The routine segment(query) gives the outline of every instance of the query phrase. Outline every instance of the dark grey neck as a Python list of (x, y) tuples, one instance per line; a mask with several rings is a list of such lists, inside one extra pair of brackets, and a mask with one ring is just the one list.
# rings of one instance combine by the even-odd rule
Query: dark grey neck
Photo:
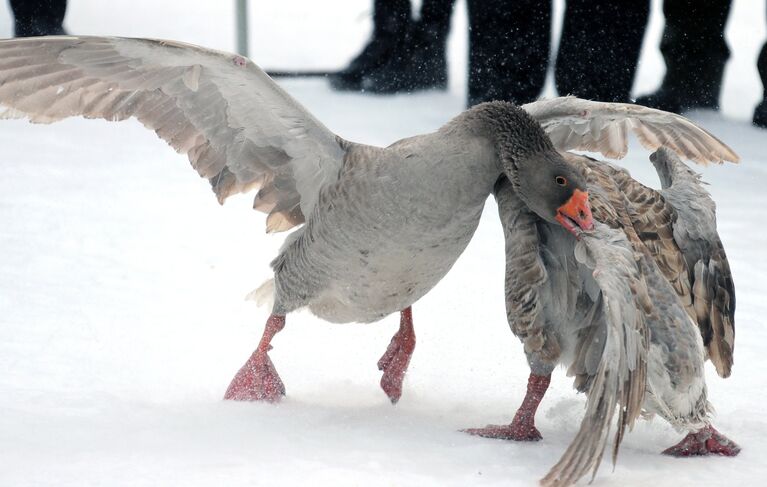
[(507, 171), (516, 169), (519, 163), (534, 154), (555, 150), (550, 140), (538, 122), (533, 119), (525, 110), (508, 102), (494, 101), (479, 104), (464, 112), (449, 123), (445, 128), (466, 131), (475, 136), (487, 138), (495, 147), (502, 167)]
[(685, 185), (689, 184), (700, 189), (703, 194), (709, 194), (701, 187), (700, 178), (700, 174), (694, 171), (681, 161), (677, 155), (665, 148), (661, 148), (650, 156), (651, 161), (655, 167), (661, 182), (662, 189), (668, 189), (675, 185)]
[(674, 179), (672, 169), (669, 164), (669, 159), (662, 154), (654, 153), (649, 157), (655, 167), (660, 180), (662, 189), (668, 189), (673, 185)]

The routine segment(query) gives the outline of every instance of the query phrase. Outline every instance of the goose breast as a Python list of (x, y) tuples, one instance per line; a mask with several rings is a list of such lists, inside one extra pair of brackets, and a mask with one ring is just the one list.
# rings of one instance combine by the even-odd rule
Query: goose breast
[(497, 168), (483, 160), (495, 157), (494, 148), (483, 139), (464, 139), (459, 141), (438, 132), (403, 140), (385, 149), (353, 144), (348, 150), (343, 172), (337, 182), (323, 190), (314, 213), (300, 233), (285, 246), (274, 264), (278, 300), (275, 304), (275, 312), (284, 313), (308, 301), (308, 307), (316, 315), (331, 322), (372, 322), (414, 303), (442, 279), (465, 249), (476, 229)]

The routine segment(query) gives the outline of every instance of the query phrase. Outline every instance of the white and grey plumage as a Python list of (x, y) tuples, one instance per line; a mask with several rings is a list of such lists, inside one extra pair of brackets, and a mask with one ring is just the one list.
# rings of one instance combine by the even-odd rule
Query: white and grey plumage
[[(304, 305), (319, 316), (333, 322), (372, 321), (402, 309), (403, 326), (380, 365), (389, 384), (387, 392), (395, 401), (414, 342), (408, 308), (443, 277), (470, 241), (485, 202), (500, 174), (506, 174), (527, 206), (550, 222), (561, 216), (559, 208), (579, 188), (581, 176), (564, 162), (533, 118), (541, 119), (548, 133), (572, 131), (564, 146), (611, 151), (628, 133), (611, 131), (613, 124), (631, 125), (637, 134), (659, 130), (686, 158), (708, 153), (710, 163), (738, 159), (728, 147), (681, 117), (637, 107), (568, 100), (526, 105), (523, 111), (507, 103), (486, 103), (460, 115), (434, 133), (404, 139), (384, 149), (345, 141), (328, 130), (250, 61), (238, 56), (171, 41), (92, 37), (53, 37), (0, 41), (0, 103), (6, 117), (25, 117), (34, 122), (48, 123), (71, 116), (120, 120), (135, 117), (180, 152), (187, 154), (195, 171), (209, 180), (220, 203), (233, 194), (258, 188), (254, 208), (267, 213), (267, 231), (281, 231), (305, 224), (289, 236), (274, 263), (274, 309), (261, 344), (234, 382), (236, 391), (226, 397), (253, 399), (275, 399), (285, 391), (266, 353), (271, 339), (284, 325), (284, 314)], [(564, 187), (554, 183), (554, 175), (567, 175)], [(578, 210), (565, 220), (579, 224)]]
[[(583, 233), (579, 242), (559, 227), (540, 220), (519, 201), (507, 181), (497, 183), (495, 193), (507, 241), (506, 301), (510, 327), (523, 342), (531, 369), (531, 379), (528, 394), (511, 425), (472, 429), (467, 432), (489, 437), (528, 440), (540, 438), (532, 420), (556, 364), (568, 365), (568, 374), (575, 376), (575, 387), (589, 394), (586, 414), (578, 434), (558, 464), (543, 478), (543, 485), (570, 485), (591, 469), (595, 474), (605, 446), (615, 404), (621, 405), (614, 455), (624, 432), (641, 410), (660, 415), (681, 432), (690, 433), (680, 444), (665, 451), (676, 455), (717, 453), (734, 456), (740, 449), (710, 426), (711, 407), (706, 397), (703, 336), (709, 336), (709, 348), (726, 351), (711, 357), (728, 374), (732, 363), (734, 293), (729, 268), (718, 236), (712, 200), (703, 189), (698, 175), (688, 169), (672, 152), (662, 148), (651, 156), (666, 189), (657, 192), (633, 180), (624, 169), (582, 156), (568, 155), (570, 162), (584, 170), (588, 183), (594, 217), (598, 221), (594, 232)], [(714, 276), (686, 271), (687, 260), (697, 267), (704, 266)], [(693, 289), (700, 289), (701, 298), (695, 297)], [(712, 333), (712, 321), (721, 327)], [(698, 239), (689, 238), (693, 228)]]
[(501, 179), (494, 189), (506, 241), (506, 300), (509, 323), (514, 333), (522, 339), (531, 369), (536, 377), (547, 379), (536, 383), (532, 375), (525, 401), (511, 425), (469, 429), (469, 433), (487, 437), (520, 440), (538, 440), (540, 436), (533, 423), (535, 410), (548, 385), (548, 378), (556, 364), (569, 365), (569, 374), (576, 377), (576, 388), (589, 394), (586, 410), (579, 431), (562, 458), (542, 481), (543, 485), (570, 485), (591, 470), (595, 474), (609, 437), (610, 426), (617, 404), (620, 408), (614, 455), (624, 432), (640, 414), (645, 392), (648, 330), (645, 321), (645, 310), (649, 305), (645, 284), (636, 262), (633, 248), (623, 231), (598, 222), (592, 232), (583, 234), (578, 241), (564, 229), (543, 222), (520, 201), (508, 181)]

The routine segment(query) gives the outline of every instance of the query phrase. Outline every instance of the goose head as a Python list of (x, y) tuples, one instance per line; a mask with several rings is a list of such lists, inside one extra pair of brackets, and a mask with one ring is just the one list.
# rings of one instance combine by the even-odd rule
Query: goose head
[(545, 220), (558, 223), (578, 239), (582, 231), (591, 231), (594, 226), (585, 180), (579, 170), (571, 165), (556, 151), (546, 151), (541, 153), (528, 156), (517, 163), (513, 171), (516, 176), (517, 184), (510, 178), (520, 198), (532, 211)]
[(520, 199), (537, 215), (547, 221), (560, 224), (577, 238), (581, 232), (593, 230), (593, 221), (585, 179), (579, 169), (567, 162), (555, 148), (541, 126), (524, 110), (507, 102), (490, 102), (473, 107), (484, 129), (488, 132), (487, 136), (494, 142), (501, 168), (511, 182)]

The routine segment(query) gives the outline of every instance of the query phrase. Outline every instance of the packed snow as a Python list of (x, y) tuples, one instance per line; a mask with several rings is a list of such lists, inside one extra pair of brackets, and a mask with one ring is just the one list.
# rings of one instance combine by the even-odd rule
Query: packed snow
[[(281, 486), (306, 485), (361, 486), (532, 486), (557, 460), (577, 431), (585, 401), (559, 369), (537, 415), (542, 442), (523, 444), (467, 436), (458, 429), (510, 421), (524, 394), (528, 370), (520, 344), (507, 327), (503, 298), (503, 240), (494, 203), (490, 200), (474, 240), (448, 276), (413, 308), (418, 341), (400, 402), (393, 407), (378, 386), (376, 363), (398, 326), (397, 314), (371, 325), (329, 325), (303, 311), (289, 316), (286, 329), (275, 339), (271, 356), (287, 387), (287, 397), (278, 405), (221, 401), (228, 382), (256, 345), (269, 312), (242, 298), (271, 275), (268, 266), (284, 236), (265, 236), (265, 217), (251, 210), (252, 196), (234, 197), (222, 208), (188, 163), (135, 121), (118, 124), (74, 119), (45, 127), (12, 120), (0, 123), (1, 164), (0, 207), (0, 486), (146, 486), (164, 485)], [(643, 421), (626, 438), (614, 470), (606, 459), (593, 485), (645, 486), (762, 485), (767, 469), (765, 330), (767, 266), (767, 155), (763, 152), (767, 133), (748, 124), (762, 90), (753, 64), (765, 37), (765, 2), (735, 2), (727, 33), (733, 54), (726, 74), (722, 113), (702, 112), (689, 115), (740, 153), (742, 164), (701, 169), (719, 208), (719, 229), (731, 262), (737, 290), (735, 369), (731, 378), (722, 381), (707, 364), (709, 395), (718, 412), (714, 425), (744, 448), (738, 458), (672, 459), (658, 453), (682, 438), (661, 420)], [(465, 107), (466, 5), (458, 2), (450, 41), (451, 83), (448, 92), (382, 97), (334, 93), (323, 79), (285, 81), (281, 84), (332, 130), (350, 140), (380, 145), (437, 128)], [(340, 68), (361, 46), (369, 31), (370, 0), (251, 2), (251, 57), (265, 68)], [(171, 38), (228, 50), (234, 49), (234, 2), (149, 1), (113, 2), (81, 0), (71, 3), (65, 26), (73, 33)], [(654, 89), (664, 71), (657, 46), (663, 24), (656, 1), (636, 88), (638, 94)], [(641, 181), (658, 186), (647, 152), (637, 145), (622, 163)], [(9, 11), (0, 7), (0, 38), (11, 35)]]

